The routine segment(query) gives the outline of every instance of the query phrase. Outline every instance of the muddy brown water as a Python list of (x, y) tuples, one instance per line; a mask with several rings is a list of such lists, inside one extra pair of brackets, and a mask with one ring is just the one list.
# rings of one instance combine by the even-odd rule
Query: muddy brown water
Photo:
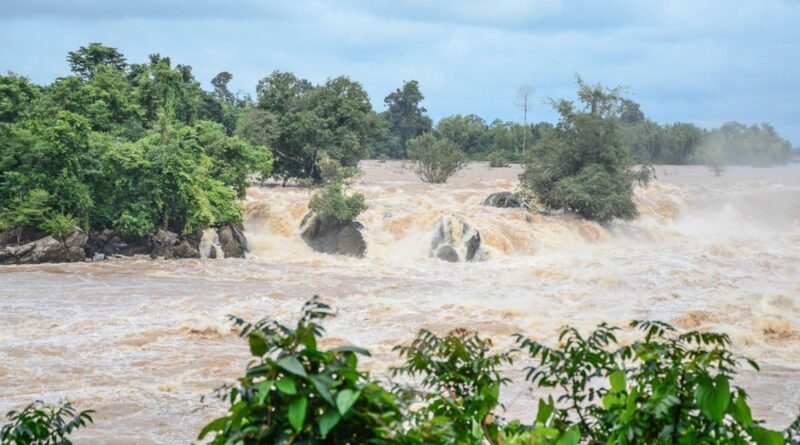
[[(762, 372), (743, 372), (736, 381), (752, 392), (753, 411), (774, 427), (786, 427), (800, 406), (800, 165), (763, 169), (733, 167), (718, 178), (701, 167), (658, 167), (658, 181), (635, 193), (641, 216), (636, 222), (603, 227), (566, 215), (549, 216), (480, 206), (487, 193), (515, 188), (519, 168), (493, 169), (477, 162), (442, 186), (423, 184), (398, 162), (368, 163), (353, 188), (366, 195), (369, 210), (360, 218), (368, 245), (367, 257), (361, 260), (312, 253), (299, 238), (298, 229), (310, 191), (278, 187), (252, 188), (248, 192), (246, 226), (252, 249), (247, 259), (170, 261), (130, 258), (94, 263), (0, 267), (0, 413), (35, 399), (54, 401), (67, 397), (80, 408), (97, 410), (96, 424), (76, 434), (77, 444), (187, 444), (194, 440), (202, 425), (221, 411), (217, 403), (199, 411), (201, 396), (223, 383), (232, 381), (248, 362), (248, 352), (226, 320), (227, 313), (254, 319), (266, 316), (290, 321), (307, 298), (317, 293), (339, 308), (340, 314), (328, 323), (328, 345), (351, 343), (369, 348), (375, 356), (364, 364), (379, 375), (398, 360), (390, 349), (424, 327), (442, 333), (456, 327), (475, 328), (502, 346), (509, 345), (509, 335), (520, 332), (542, 341), (551, 341), (566, 323), (586, 330), (603, 321), (622, 324), (632, 319), (661, 319), (684, 329), (716, 330), (730, 334), (737, 351), (762, 363)], [(481, 231), (487, 257), (484, 262), (451, 264), (429, 258), (427, 251), (435, 222), (443, 215), (459, 216)], [(503, 391), (508, 416), (530, 421), (537, 393), (531, 391), (515, 370), (515, 382)]]

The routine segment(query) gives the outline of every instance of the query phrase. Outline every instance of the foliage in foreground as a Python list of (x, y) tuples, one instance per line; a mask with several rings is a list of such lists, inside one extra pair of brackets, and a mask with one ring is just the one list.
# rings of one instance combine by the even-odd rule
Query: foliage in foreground
[[(632, 344), (620, 345), (617, 340), (618, 328), (603, 324), (586, 336), (571, 328), (564, 329), (554, 347), (516, 335), (518, 349), (496, 353), (490, 341), (460, 328), (443, 337), (423, 330), (411, 344), (394, 348), (405, 361), (391, 374), (410, 378), (418, 384), (385, 389), (357, 366), (357, 356), (369, 353), (356, 347), (319, 349), (318, 338), (324, 333), (318, 322), (332, 313), (330, 308), (315, 298), (305, 305), (303, 315), (294, 329), (266, 319), (254, 325), (234, 317), (256, 358), (238, 384), (221, 388), (221, 396), (231, 404), (229, 414), (210, 423), (201, 434), (201, 439), (214, 432), (213, 444), (237, 443), (314, 444), (461, 444), (468, 445), (689, 444), (693, 443), (777, 445), (794, 442), (800, 421), (783, 433), (766, 429), (751, 413), (744, 390), (730, 384), (741, 360), (758, 369), (756, 363), (733, 355), (729, 350), (730, 340), (725, 334), (693, 332), (680, 333), (666, 323), (633, 321), (630, 326), (641, 333)], [(554, 388), (557, 398), (541, 399), (533, 423), (508, 422), (501, 417), (500, 390), (509, 380), (502, 371), (512, 364), (512, 355), (520, 352), (535, 364), (528, 368), (527, 379), (535, 388)]]
[(6, 416), (10, 423), (3, 426), (0, 430), (0, 445), (72, 445), (69, 436), (72, 432), (93, 422), (91, 415), (94, 411), (83, 411), (77, 412), (73, 406), (68, 402), (55, 406), (47, 405), (40, 401), (35, 401), (20, 411), (10, 411)]

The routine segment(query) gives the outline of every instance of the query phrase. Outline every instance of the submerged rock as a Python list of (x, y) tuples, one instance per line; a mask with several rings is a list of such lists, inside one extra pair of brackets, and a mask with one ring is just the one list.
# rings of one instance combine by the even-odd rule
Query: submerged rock
[(523, 206), (523, 201), (518, 193), (507, 191), (492, 193), (484, 200), (483, 205), (501, 208), (519, 208)]
[(451, 262), (466, 261), (478, 261), (482, 260), (484, 255), (481, 248), (481, 239), (480, 232), (461, 218), (449, 215), (440, 218), (436, 225), (431, 242), (430, 251), (430, 256)]
[(9, 245), (0, 249), (0, 264), (26, 264), (56, 262), (78, 262), (87, 260), (85, 249), (88, 237), (82, 229), (76, 227), (62, 242), (50, 236), (45, 237), (28, 243), (16, 246)]
[(304, 217), (301, 223), (301, 235), (307, 245), (318, 252), (359, 257), (363, 257), (366, 251), (367, 246), (362, 234), (363, 225), (355, 221), (341, 222), (321, 217), (314, 212), (309, 212)]

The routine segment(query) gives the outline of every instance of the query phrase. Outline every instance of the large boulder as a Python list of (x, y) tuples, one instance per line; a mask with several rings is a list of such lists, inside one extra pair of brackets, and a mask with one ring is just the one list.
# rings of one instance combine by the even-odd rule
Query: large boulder
[(304, 217), (301, 223), (301, 235), (305, 242), (315, 251), (324, 253), (363, 257), (366, 251), (367, 246), (362, 234), (363, 225), (355, 221), (343, 222), (321, 217), (314, 212), (309, 212)]
[(0, 250), (0, 264), (27, 264), (57, 262), (77, 262), (86, 260), (86, 254), (85, 249), (88, 237), (82, 229), (75, 227), (71, 233), (62, 242), (50, 236), (17, 246), (8, 245)]
[(436, 224), (430, 246), (430, 256), (451, 262), (468, 261), (481, 261), (485, 255), (481, 247), (481, 239), (480, 232), (464, 220), (458, 217), (450, 215), (440, 217)]
[(153, 244), (151, 238), (146, 237), (122, 236), (112, 229), (105, 229), (93, 233), (89, 240), (88, 254), (100, 254), (106, 257), (119, 255), (122, 256), (128, 256), (140, 254), (149, 254), (153, 248)]
[(153, 246), (150, 255), (152, 259), (162, 256), (166, 259), (197, 258), (201, 257), (199, 250), (198, 251), (199, 240), (184, 238), (175, 233), (161, 229), (155, 234), (151, 236), (150, 240)]
[(248, 248), (247, 240), (244, 234), (241, 226), (230, 224), (228, 224), (217, 229), (219, 243), (225, 258), (244, 258)]
[(501, 208), (519, 208), (523, 206), (523, 201), (518, 193), (507, 191), (492, 193), (484, 200), (483, 205), (486, 206), (491, 206)]

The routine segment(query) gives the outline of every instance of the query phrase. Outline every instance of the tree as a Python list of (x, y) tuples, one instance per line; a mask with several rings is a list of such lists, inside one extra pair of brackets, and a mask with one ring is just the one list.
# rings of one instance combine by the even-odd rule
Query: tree
[(527, 134), (528, 132), (527, 117), (530, 105), (530, 100), (533, 94), (534, 90), (531, 86), (527, 85), (519, 88), (517, 92), (517, 99), (516, 106), (520, 108), (523, 112), (523, 124), (522, 147), (522, 153), (526, 153), (527, 143)]
[(42, 89), (31, 83), (28, 78), (10, 72), (5, 76), (0, 76), (0, 123), (11, 123), (15, 122), (26, 115), (34, 99), (39, 96)]
[(458, 115), (442, 118), (437, 124), (435, 131), (438, 137), (447, 139), (454, 143), (458, 148), (470, 157), (480, 157), (488, 152), (488, 127), (483, 119), (475, 115)]
[(235, 97), (228, 88), (228, 84), (233, 77), (233, 75), (226, 71), (224, 71), (217, 74), (211, 81), (211, 83), (214, 88), (214, 93), (218, 101), (232, 105), (234, 104)]
[[(277, 71), (260, 81), (257, 87), (259, 113), (247, 112), (243, 125), (248, 128), (241, 133), (253, 143), (269, 139), (275, 155), (274, 173), (285, 181), (289, 178), (308, 178), (318, 182), (321, 178), (318, 162), (324, 154), (344, 166), (356, 166), (360, 160), (367, 156), (369, 147), (376, 133), (376, 122), (367, 93), (359, 83), (343, 76), (327, 80), (325, 84), (317, 86), (290, 73)], [(276, 132), (268, 134), (253, 127), (255, 122), (267, 122)]]
[(432, 129), (432, 120), (425, 114), (427, 110), (419, 104), (425, 99), (416, 80), (404, 82), (402, 86), (385, 97), (384, 102), (387, 108), (381, 115), (385, 131), (383, 136), (378, 142), (375, 154), (384, 154), (396, 159), (405, 158), (408, 141)]
[(344, 193), (342, 184), (335, 183), (329, 185), (312, 197), (308, 204), (309, 210), (313, 211), (322, 218), (340, 223), (344, 223), (352, 221), (367, 208), (364, 202), (364, 195), (357, 193), (348, 196)]
[(412, 162), (412, 169), (423, 181), (431, 183), (444, 183), (455, 173), (466, 166), (467, 160), (465, 155), (454, 143), (447, 139), (439, 138), (430, 133), (426, 133), (408, 141), (408, 155)]
[(49, 208), (48, 203), (50, 196), (45, 190), (39, 189), (33, 189), (22, 196), (16, 197), (10, 200), (5, 207), (0, 208), (0, 230), (15, 230), (16, 234), (17, 244), (20, 244), (23, 229), (27, 228), (36, 227), (43, 219), (45, 214)]
[(105, 46), (100, 43), (92, 43), (85, 47), (81, 47), (77, 50), (68, 53), (67, 59), (73, 72), (86, 80), (90, 80), (94, 75), (96, 70), (101, 66), (112, 67), (121, 70), (125, 69), (127, 65), (125, 57), (115, 48)]
[(617, 218), (632, 219), (638, 214), (632, 198), (634, 181), (646, 182), (650, 177), (650, 169), (635, 169), (633, 156), (622, 141), (619, 122), (616, 116), (621, 101), (620, 88), (606, 89), (599, 85), (589, 87), (578, 77), (578, 95), (585, 108), (577, 110), (572, 102), (564, 100), (552, 102), (561, 116), (560, 120), (554, 131), (537, 146), (532, 155), (527, 158), (524, 172), (520, 177), (522, 186), (533, 192), (541, 203), (550, 208), (573, 211), (586, 218), (605, 223)]

